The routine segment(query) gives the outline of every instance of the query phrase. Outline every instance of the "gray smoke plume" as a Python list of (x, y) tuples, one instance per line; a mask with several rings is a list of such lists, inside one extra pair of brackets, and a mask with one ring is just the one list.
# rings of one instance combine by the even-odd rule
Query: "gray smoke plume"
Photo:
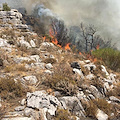
[(120, 26), (119, 22), (120, 18), (120, 0), (0, 0), (0, 3), (2, 3), (6, 2), (12, 7), (16, 8), (25, 7), (27, 11), (28, 14), (32, 14), (34, 10), (34, 9), (38, 8), (37, 14), (40, 16), (43, 15), (52, 16), (56, 16), (56, 15), (63, 19), (68, 26), (75, 25), (79, 26), (82, 21), (85, 24), (91, 24), (98, 28), (99, 33), (102, 37), (106, 39), (108, 38), (112, 38), (112, 42), (115, 43), (117, 43), (117, 46), (120, 50), (120, 35), (119, 30), (120, 32)]

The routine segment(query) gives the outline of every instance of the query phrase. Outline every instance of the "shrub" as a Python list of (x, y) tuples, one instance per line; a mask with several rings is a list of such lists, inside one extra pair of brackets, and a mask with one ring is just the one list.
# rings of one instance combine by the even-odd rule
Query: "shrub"
[(22, 64), (16, 64), (8, 66), (5, 67), (5, 72), (11, 72), (15, 71), (26, 72), (28, 70), (25, 68), (25, 64), (24, 63)]
[(46, 58), (43, 62), (47, 64), (47, 63), (51, 63), (52, 64), (56, 63), (56, 60), (53, 58)]
[(105, 113), (110, 116), (113, 111), (113, 106), (110, 104), (104, 99), (95, 99), (90, 101), (89, 102), (89, 106), (87, 106), (86, 112), (87, 116), (94, 118), (95, 118), (95, 117), (97, 113), (97, 109), (99, 109), (103, 111)]
[(73, 77), (73, 74), (71, 69), (70, 66), (66, 66), (65, 64), (59, 64), (61, 65), (57, 66), (55, 70), (53, 75), (46, 78), (48, 79), (43, 82), (43, 83), (49, 87), (55, 90), (59, 91), (63, 94), (66, 95), (70, 95), (70, 96), (75, 94), (77, 89), (77, 85)]
[(3, 3), (3, 10), (6, 11), (10, 11), (11, 9), (8, 5), (7, 3)]
[(109, 91), (108, 90), (107, 96), (114, 96), (119, 97), (120, 95), (120, 82), (118, 82), (114, 87), (114, 89), (113, 89)]
[(69, 119), (70, 117), (70, 112), (69, 114), (68, 110), (60, 109), (59, 108), (56, 112), (55, 120), (71, 120)]
[(16, 97), (22, 97), (26, 92), (22, 85), (20, 81), (15, 82), (11, 77), (8, 77), (0, 79), (0, 92), (1, 98), (5, 99), (9, 99), (8, 100), (13, 98)]
[(112, 49), (113, 48), (103, 48), (105, 49), (100, 49), (92, 52), (92, 55), (98, 58), (98, 59), (102, 59), (107, 66), (111, 69), (115, 71), (120, 71), (120, 51)]

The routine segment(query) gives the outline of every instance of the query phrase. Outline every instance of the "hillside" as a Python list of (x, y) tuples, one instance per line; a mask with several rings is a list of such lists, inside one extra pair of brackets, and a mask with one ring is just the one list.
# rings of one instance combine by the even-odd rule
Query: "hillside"
[(36, 33), (32, 32), (27, 25), (22, 23), (22, 14), (15, 9), (11, 9), (11, 11), (0, 11), (0, 116), (2, 120), (97, 120), (120, 120), (120, 74), (111, 70), (100, 60), (92, 59), (88, 59), (86, 54), (82, 54), (73, 53), (68, 44), (63, 48), (57, 44), (56, 45), (56, 40), (52, 40), (52, 35), (48, 38), (38, 36)]

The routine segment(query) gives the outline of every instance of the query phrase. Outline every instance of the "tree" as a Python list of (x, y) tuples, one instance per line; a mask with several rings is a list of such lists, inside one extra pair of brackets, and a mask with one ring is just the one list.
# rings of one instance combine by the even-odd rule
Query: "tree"
[(11, 9), (8, 5), (7, 3), (3, 3), (3, 10), (6, 11), (10, 11)]
[(55, 36), (57, 40), (59, 45), (63, 46), (67, 45), (65, 44), (69, 42), (68, 31), (63, 21), (61, 20), (56, 19), (52, 19), (51, 26), (52, 31), (53, 31)]

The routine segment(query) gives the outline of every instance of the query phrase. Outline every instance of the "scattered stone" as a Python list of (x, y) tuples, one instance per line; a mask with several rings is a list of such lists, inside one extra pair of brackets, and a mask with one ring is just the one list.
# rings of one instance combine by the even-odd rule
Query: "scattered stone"
[(32, 115), (32, 112), (35, 111), (31, 108), (26, 107), (24, 110), (25, 117), (26, 115), (27, 117)]
[(0, 38), (0, 47), (9, 47), (7, 48), (11, 47), (7, 42), (7, 40)]
[(110, 96), (109, 99), (114, 102), (120, 103), (120, 99), (119, 99), (114, 96)]
[(20, 46), (25, 47), (28, 49), (32, 47), (31, 46), (28, 42), (24, 40), (20, 40), (20, 42), (19, 40)]
[(79, 69), (80, 71), (81, 68), (78, 62), (73, 62), (72, 64), (71, 62), (71, 67), (74, 68)]
[(104, 112), (99, 109), (97, 111), (96, 118), (99, 120), (108, 120), (108, 115), (104, 113)]
[(22, 80), (22, 81), (29, 82), (29, 84), (34, 85), (36, 84), (38, 80), (37, 80), (36, 76), (25, 76), (27, 77), (23, 77)]
[(31, 39), (30, 43), (33, 48), (37, 47), (36, 46), (35, 42), (32, 40)]
[(91, 84), (89, 88), (88, 88), (91, 92), (96, 98), (103, 98), (103, 96), (98, 90), (95, 86), (92, 85)]
[(35, 61), (39, 63), (40, 61), (41, 63), (41, 60), (39, 56), (40, 55), (34, 55), (30, 56), (30, 59)]
[(15, 108), (15, 111), (20, 111), (24, 110), (25, 106), (19, 106)]
[(84, 76), (81, 70), (74, 68), (73, 71), (74, 73), (80, 75), (83, 79), (84, 77)]
[(51, 63), (47, 63), (49, 64), (46, 64), (45, 68), (46, 66), (46, 69), (52, 69), (53, 67)]
[(45, 70), (44, 73), (47, 74), (51, 74), (54, 73), (49, 70)]
[(93, 64), (93, 63), (89, 63), (91, 64), (87, 64), (83, 66), (86, 68), (91, 72), (94, 72), (92, 71), (96, 69), (96, 65)]
[(89, 73), (91, 74), (89, 74), (85, 77), (90, 80), (91, 80), (96, 77), (94, 76), (96, 75)]
[(23, 107), (25, 105), (26, 99), (22, 99), (21, 104)]
[(105, 66), (101, 65), (102, 70), (106, 75), (107, 77), (109, 74), (106, 69)]

